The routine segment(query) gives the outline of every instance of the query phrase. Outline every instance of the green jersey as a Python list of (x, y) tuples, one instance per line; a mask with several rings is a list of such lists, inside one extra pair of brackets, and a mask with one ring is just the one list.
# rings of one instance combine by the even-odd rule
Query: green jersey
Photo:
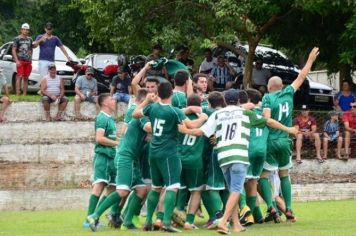
[[(293, 100), (295, 90), (290, 84), (283, 89), (275, 92), (273, 92), (265, 95), (262, 100), (262, 105), (263, 109), (267, 108), (271, 110), (271, 118), (278, 121), (282, 124), (291, 128), (292, 124)], [(277, 129), (270, 128), (269, 139), (274, 139), (285, 138), (289, 137), (288, 133)]]
[(178, 124), (182, 123), (186, 118), (185, 114), (178, 108), (174, 107), (170, 104), (163, 104), (159, 102), (146, 106), (143, 110), (143, 115), (148, 116), (150, 120), (152, 127), (152, 136), (150, 144), (149, 154), (149, 158), (158, 158), (177, 157), (177, 147), (178, 141), (177, 137), (178, 129)]
[(137, 106), (135, 103), (131, 103), (130, 107), (128, 108), (124, 118), (124, 122), (125, 124), (129, 124), (130, 120), (131, 122), (132, 116), (132, 115)]
[[(179, 143), (178, 144), (178, 155), (181, 159), (183, 168), (188, 169), (197, 169), (202, 168), (203, 165), (202, 160), (202, 155), (204, 147), (204, 137), (199, 137), (186, 134), (179, 133), (178, 136)], [(187, 116), (190, 120), (194, 120), (198, 118), (195, 114), (189, 114), (191, 115), (187, 115)]]
[[(104, 136), (109, 139), (113, 140), (117, 140), (117, 135), (116, 124), (112, 116), (102, 111), (100, 111), (96, 118), (95, 123), (95, 131), (99, 130), (103, 130), (104, 132)], [(102, 145), (98, 143), (95, 143), (95, 153), (103, 154), (109, 158), (115, 158), (116, 151), (116, 147), (106, 146)]]
[(207, 109), (209, 107), (209, 103), (207, 98), (208, 96), (207, 92), (206, 94), (205, 92), (204, 97), (206, 98), (202, 99), (201, 106), (203, 109)]
[(179, 108), (180, 109), (185, 108), (187, 105), (187, 98), (185, 93), (180, 91), (173, 91), (172, 100), (172, 106), (175, 107)]
[(141, 150), (143, 146), (145, 143), (146, 133), (144, 130), (145, 125), (150, 122), (149, 121), (147, 117), (144, 117), (140, 119), (132, 119), (128, 125), (128, 127), (125, 134), (121, 140), (120, 142), (120, 146), (118, 151), (118, 155), (122, 155), (130, 157), (136, 160), (139, 160), (141, 154)]
[(214, 112), (209, 118), (207, 122), (201, 127), (201, 129), (206, 137), (210, 137), (211, 135), (215, 134), (217, 141), (216, 150), (218, 154), (218, 160), (220, 167), (234, 163), (238, 163), (249, 164), (248, 154), (248, 150), (250, 134), (250, 127), (259, 127), (261, 128), (265, 126), (267, 119), (255, 114), (253, 111), (247, 110), (237, 106), (228, 106)]
[[(260, 153), (266, 153), (267, 143), (267, 142), (269, 131), (268, 127), (261, 128), (253, 127), (250, 130), (250, 140), (253, 140), (253, 145), (250, 145), (249, 148), (249, 153), (253, 154)], [(255, 108), (251, 110), (253, 111), (258, 115), (262, 115), (262, 109), (260, 108)]]

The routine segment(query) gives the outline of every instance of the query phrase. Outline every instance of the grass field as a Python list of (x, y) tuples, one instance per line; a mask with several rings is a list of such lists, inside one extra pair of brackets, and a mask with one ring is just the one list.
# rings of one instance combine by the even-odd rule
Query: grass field
[[(334, 235), (342, 236), (345, 235), (356, 235), (356, 200), (348, 200), (346, 201), (329, 201), (317, 202), (295, 203), (294, 208), (297, 214), (298, 222), (293, 224), (289, 223), (253, 225), (245, 232), (241, 234), (245, 236), (254, 235)], [(57, 236), (61, 235), (93, 235), (89, 229), (85, 229), (81, 227), (85, 214), (85, 210), (62, 210), (60, 211), (42, 211), (4, 212), (0, 212), (0, 235), (22, 236), (43, 235)], [(105, 235), (109, 236), (118, 235), (162, 235), (162, 232), (145, 233), (140, 230), (130, 232), (115, 230), (105, 227), (98, 230), (95, 235)], [(180, 235), (218, 235), (215, 231), (201, 230), (180, 233)], [(202, 225), (205, 220), (197, 219), (197, 226)]]

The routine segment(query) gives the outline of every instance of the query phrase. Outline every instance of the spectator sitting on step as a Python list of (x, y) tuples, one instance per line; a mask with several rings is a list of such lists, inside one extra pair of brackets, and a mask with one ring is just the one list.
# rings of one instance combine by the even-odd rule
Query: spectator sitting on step
[(113, 77), (112, 82), (110, 88), (110, 95), (114, 97), (117, 102), (120, 102), (129, 103), (131, 91), (131, 80), (127, 72), (126, 72), (124, 67), (119, 67), (118, 70), (117, 75)]
[(329, 120), (328, 120), (324, 123), (323, 138), (323, 147), (324, 159), (327, 159), (328, 151), (328, 143), (330, 142), (334, 143), (337, 142), (337, 157), (338, 159), (342, 159), (341, 155), (341, 151), (343, 140), (342, 136), (340, 135), (339, 128), (338, 116), (338, 112), (334, 111), (330, 111), (332, 112), (329, 112)]
[[(80, 104), (85, 101), (88, 102), (92, 103), (97, 104), (97, 81), (94, 77), (94, 72), (93, 68), (89, 67), (85, 70), (85, 75), (80, 76), (77, 80), (75, 84), (75, 93), (76, 93), (74, 101), (75, 119), (78, 120), (83, 120), (88, 119), (81, 115), (80, 108)], [(96, 108), (98, 111), (98, 107), (96, 104)]]
[(309, 141), (314, 140), (315, 144), (316, 152), (316, 159), (320, 162), (318, 163), (323, 163), (324, 161), (322, 158), (320, 153), (321, 149), (321, 143), (319, 135), (320, 134), (315, 131), (317, 131), (317, 127), (316, 120), (315, 118), (309, 115), (309, 109), (306, 105), (302, 105), (302, 110), (301, 114), (294, 119), (294, 125), (299, 131), (297, 136), (296, 145), (296, 161), (299, 165), (300, 164), (302, 163), (301, 158), (301, 151), (302, 145), (304, 140)]
[(58, 104), (58, 112), (55, 120), (60, 121), (58, 120), (63, 120), (64, 111), (68, 103), (68, 98), (64, 96), (64, 83), (63, 79), (58, 76), (57, 73), (55, 64), (49, 64), (48, 69), (48, 73), (41, 81), (41, 85), (40, 85), (42, 97), (42, 101), (45, 112), (45, 121), (51, 121), (50, 110), (50, 103)]
[(356, 139), (356, 101), (355, 101), (351, 103), (350, 104), (351, 110), (344, 113), (343, 116), (343, 120), (345, 128), (345, 157), (343, 158), (347, 159), (350, 157), (351, 153), (349, 149), (350, 145), (351, 139)]
[[(9, 91), (8, 91), (6, 79), (2, 72), (3, 70), (4, 69), (0, 68), (0, 103), (1, 107), (0, 112), (0, 123), (5, 121), (6, 120), (4, 116), (6, 111), (8, 107), (11, 103), (10, 99), (9, 98)], [(2, 95), (2, 89), (4, 89), (5, 95)]]

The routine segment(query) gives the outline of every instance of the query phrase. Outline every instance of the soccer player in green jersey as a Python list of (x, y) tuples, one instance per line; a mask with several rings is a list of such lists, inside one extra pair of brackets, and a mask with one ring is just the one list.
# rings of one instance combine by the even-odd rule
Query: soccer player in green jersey
[[(289, 174), (289, 170), (292, 166), (291, 158), (292, 154), (292, 143), (287, 133), (280, 130), (270, 129), (268, 139), (267, 154), (266, 161), (264, 165), (264, 170), (259, 181), (262, 196), (268, 207), (268, 214), (272, 214), (275, 222), (280, 222), (280, 218), (277, 211), (272, 204), (272, 196), (270, 184), (268, 183), (269, 171), (277, 170), (278, 168), (281, 182), (281, 190), (286, 203), (286, 212), (287, 220), (294, 221), (296, 220), (292, 210), (292, 201), (291, 184)], [(283, 88), (283, 84), (281, 78), (275, 76), (269, 79), (267, 86), (269, 93), (264, 96), (262, 102), (263, 112), (266, 117), (270, 117), (289, 127), (292, 126), (293, 98), (295, 91), (297, 91), (303, 83), (319, 53), (319, 48), (313, 48), (310, 53), (306, 64), (292, 84)]]
[[(101, 94), (98, 98), (98, 104), (100, 108), (100, 111), (97, 116), (95, 122), (95, 140), (96, 140), (94, 152), (95, 152), (93, 166), (94, 172), (93, 176), (92, 191), (89, 201), (88, 211), (87, 216), (93, 214), (98, 204), (99, 199), (105, 187), (110, 185), (109, 192), (115, 191), (115, 180), (116, 172), (114, 166), (114, 160), (116, 152), (116, 146), (118, 145), (117, 136), (116, 124), (113, 118), (116, 107), (116, 100), (108, 94)], [(96, 227), (97, 222), (95, 222)]]
[(187, 97), (194, 93), (193, 92), (192, 80), (189, 79), (189, 72), (185, 70), (179, 70), (175, 73), (174, 78), (174, 87), (172, 99), (172, 106), (182, 109), (186, 107), (187, 105)]
[(193, 86), (195, 93), (199, 95), (201, 97), (202, 101), (201, 105), (203, 109), (206, 108), (208, 108), (208, 102), (207, 98), (208, 96), (207, 92), (208, 88), (208, 77), (206, 74), (198, 73), (193, 76)]
[(178, 125), (183, 123), (191, 127), (199, 127), (207, 118), (206, 114), (201, 114), (199, 118), (193, 121), (187, 120), (185, 115), (180, 109), (176, 108), (171, 105), (171, 98), (173, 91), (172, 87), (170, 83), (161, 83), (158, 88), (158, 95), (161, 101), (160, 102), (152, 103), (156, 100), (156, 96), (152, 94), (148, 94), (144, 102), (137, 106), (133, 113), (133, 117), (140, 118), (147, 115), (153, 125), (152, 132), (152, 136), (149, 149), (149, 160), (152, 182), (152, 189), (149, 193), (147, 199), (147, 215), (144, 230), (152, 230), (152, 216), (159, 200), (160, 192), (164, 186), (166, 190), (164, 204), (164, 215), (162, 229), (168, 232), (178, 232), (171, 224), (171, 219), (175, 204), (176, 198), (176, 194), (180, 186), (181, 163), (177, 151), (177, 141)]
[(218, 233), (228, 234), (227, 221), (231, 218), (233, 222), (233, 232), (240, 232), (244, 230), (239, 221), (238, 214), (238, 206), (239, 196), (244, 184), (247, 168), (249, 164), (248, 155), (248, 151), (250, 131), (250, 127), (264, 127), (266, 124), (277, 129), (281, 129), (290, 133), (296, 134), (297, 130), (293, 127), (287, 127), (272, 119), (267, 119), (257, 115), (253, 112), (237, 106), (238, 98), (238, 92), (234, 89), (228, 89), (224, 94), (227, 107), (219, 110), (213, 113), (202, 127), (198, 129), (187, 129), (184, 125), (180, 126), (180, 131), (187, 134), (199, 136), (204, 134), (207, 138), (215, 134), (217, 141), (216, 149), (218, 153), (218, 158), (219, 164), (223, 171), (226, 183), (229, 189), (230, 193), (223, 216), (219, 223), (218, 228)]

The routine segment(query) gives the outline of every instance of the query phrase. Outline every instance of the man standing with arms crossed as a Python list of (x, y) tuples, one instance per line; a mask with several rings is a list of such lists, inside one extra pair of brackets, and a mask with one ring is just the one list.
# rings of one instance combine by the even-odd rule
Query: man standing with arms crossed
[[(271, 171), (279, 169), (279, 173), (281, 184), (282, 193), (286, 203), (286, 214), (287, 220), (294, 222), (297, 221), (293, 213), (291, 204), (292, 200), (291, 185), (289, 170), (292, 166), (291, 158), (292, 152), (292, 142), (289, 138), (288, 133), (283, 131), (271, 128), (268, 139), (267, 155), (262, 174), (259, 183), (262, 196), (266, 203), (268, 208), (267, 212), (272, 215), (273, 218), (276, 223), (280, 223), (280, 217), (277, 212), (272, 203), (272, 194), (270, 185), (268, 179)], [(311, 51), (307, 62), (302, 70), (292, 84), (283, 88), (283, 84), (281, 78), (276, 76), (271, 77), (268, 83), (268, 88), (269, 94), (267, 94), (263, 97), (262, 104), (264, 116), (268, 118), (272, 118), (289, 127), (293, 126), (292, 125), (293, 99), (295, 91), (297, 91), (303, 83), (319, 53), (319, 49), (315, 47)]]

